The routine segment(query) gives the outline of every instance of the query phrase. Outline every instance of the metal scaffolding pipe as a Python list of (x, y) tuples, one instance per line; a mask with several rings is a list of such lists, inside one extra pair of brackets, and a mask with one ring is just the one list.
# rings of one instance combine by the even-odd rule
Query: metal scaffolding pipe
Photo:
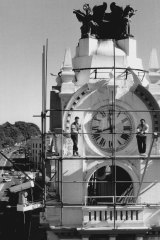
[[(149, 151), (145, 165), (144, 169), (140, 183), (140, 184), (137, 195), (136, 199), (136, 203), (137, 202), (139, 194), (140, 194), (141, 189), (143, 182), (147, 167), (148, 167), (148, 163), (150, 159), (150, 156), (152, 149), (154, 141), (154, 140), (158, 138), (158, 134), (156, 133), (154, 133), (153, 136)], [(143, 156), (140, 158), (144, 159)]]

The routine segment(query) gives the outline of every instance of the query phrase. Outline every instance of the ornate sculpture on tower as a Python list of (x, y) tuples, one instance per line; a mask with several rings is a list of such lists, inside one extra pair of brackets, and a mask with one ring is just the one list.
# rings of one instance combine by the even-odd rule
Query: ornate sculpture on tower
[(91, 11), (89, 4), (84, 4), (83, 8), (84, 12), (80, 10), (74, 10), (73, 13), (75, 13), (77, 18), (81, 23), (82, 21), (81, 32), (81, 38), (86, 38), (91, 36), (100, 39), (115, 39), (117, 40), (126, 38), (130, 37), (134, 37), (130, 34), (130, 27), (131, 17), (135, 14), (136, 10), (135, 10), (129, 5), (127, 5), (123, 10), (123, 8), (119, 6), (118, 7), (114, 1), (110, 5), (110, 12), (106, 12), (107, 8), (107, 3), (105, 2), (104, 1), (102, 5), (95, 5)]

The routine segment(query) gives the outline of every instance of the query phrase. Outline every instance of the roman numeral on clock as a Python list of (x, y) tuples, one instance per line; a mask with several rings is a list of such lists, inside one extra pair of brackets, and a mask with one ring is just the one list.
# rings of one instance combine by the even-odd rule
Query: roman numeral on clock
[(124, 131), (128, 131), (126, 130), (131, 131), (131, 126), (124, 126), (123, 129)]
[(92, 130), (98, 130), (99, 126), (92, 126)]
[(121, 113), (121, 112), (120, 110), (117, 114), (117, 117), (119, 117)]
[(93, 134), (94, 139), (97, 141), (100, 139), (98, 138), (101, 138), (100, 134)]
[(117, 144), (122, 145), (122, 143), (118, 140), (116, 141), (119, 143)]
[(99, 122), (102, 120), (100, 119), (96, 119), (98, 118), (94, 117), (93, 120)]
[(106, 115), (106, 113), (104, 111), (100, 111), (100, 113), (104, 118)]
[(128, 121), (128, 118), (124, 118), (123, 120), (122, 118), (122, 123), (126, 123), (124, 122)]
[(103, 138), (102, 138), (99, 143), (100, 146), (103, 147), (104, 147), (105, 143), (106, 145), (106, 140)]
[(107, 142), (109, 143), (109, 148), (112, 148), (113, 146), (113, 145), (112, 141)]
[(123, 133), (120, 137), (125, 140), (128, 140), (130, 136), (129, 134), (125, 133)]

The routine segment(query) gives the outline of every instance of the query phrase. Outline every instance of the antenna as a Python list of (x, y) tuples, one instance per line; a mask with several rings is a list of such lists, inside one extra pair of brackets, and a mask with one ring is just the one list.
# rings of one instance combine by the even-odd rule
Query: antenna
[(41, 161), (42, 166), (42, 170), (43, 188), (43, 203), (45, 206), (46, 198), (46, 185), (45, 181), (46, 177), (46, 168), (45, 164), (46, 156), (46, 146), (45, 148), (46, 142), (46, 112), (47, 114), (46, 105), (47, 87), (47, 64), (48, 46), (48, 38), (46, 41), (46, 46), (43, 45), (42, 60), (42, 104), (41, 121), (42, 139), (42, 156), (41, 154), (42, 163)]

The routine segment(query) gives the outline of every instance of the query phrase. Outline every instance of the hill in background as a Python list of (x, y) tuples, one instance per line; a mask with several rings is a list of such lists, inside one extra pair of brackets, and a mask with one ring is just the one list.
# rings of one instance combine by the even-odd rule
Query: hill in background
[(22, 142), (22, 141), (30, 139), (32, 136), (36, 136), (41, 134), (41, 132), (39, 128), (36, 124), (32, 123), (28, 123), (21, 121), (17, 121), (19, 122), (15, 122), (15, 124), (10, 124), (9, 122), (3, 123), (5, 124), (0, 125), (0, 148), (6, 147), (7, 145), (12, 146), (16, 143)]

